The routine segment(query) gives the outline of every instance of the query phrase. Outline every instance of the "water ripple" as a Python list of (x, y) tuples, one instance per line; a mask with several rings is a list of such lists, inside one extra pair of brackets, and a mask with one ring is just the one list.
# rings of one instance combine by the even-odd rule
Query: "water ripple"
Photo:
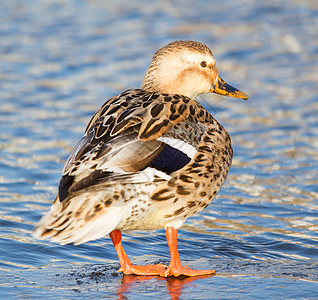
[[(108, 1), (70, 2), (52, 0), (31, 2), (9, 1), (0, 3), (0, 54), (0, 227), (0, 288), (2, 297), (34, 298), (51, 297), (59, 298), (126, 297), (139, 300), (150, 295), (175, 299), (232, 298), (304, 298), (317, 297), (318, 267), (318, 96), (317, 56), (318, 52), (317, 21), (318, 8), (315, 0), (295, 1), (258, 2), (246, 0), (240, 3), (233, 1), (180, 1)], [(81, 137), (89, 118), (107, 98), (127, 88), (139, 86), (153, 52), (167, 42), (181, 39), (199, 40), (211, 46), (217, 61), (220, 73), (225, 80), (248, 93), (251, 99), (246, 102), (222, 98), (215, 95), (200, 96), (200, 100), (231, 134), (234, 148), (234, 161), (227, 181), (217, 198), (205, 211), (189, 220), (180, 232), (178, 245), (183, 262), (198, 268), (216, 268), (218, 276), (199, 279), (180, 279), (136, 278), (119, 275), (115, 272), (118, 267), (116, 254), (109, 239), (94, 241), (76, 247), (72, 245), (61, 246), (45, 241), (34, 240), (29, 233), (54, 199), (63, 163), (77, 140)], [(163, 230), (151, 232), (140, 231), (124, 235), (124, 247), (134, 262), (168, 263), (170, 257)]]

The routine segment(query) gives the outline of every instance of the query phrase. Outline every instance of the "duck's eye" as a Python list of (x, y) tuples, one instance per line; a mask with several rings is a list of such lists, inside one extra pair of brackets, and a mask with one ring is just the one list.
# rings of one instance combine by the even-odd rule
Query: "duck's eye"
[(200, 64), (201, 67), (204, 68), (207, 66), (207, 62), (206, 61), (202, 61)]

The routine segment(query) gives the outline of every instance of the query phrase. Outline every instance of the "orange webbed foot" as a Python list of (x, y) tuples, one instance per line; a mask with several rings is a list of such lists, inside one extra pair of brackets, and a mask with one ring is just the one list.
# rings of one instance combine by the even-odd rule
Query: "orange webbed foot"
[(196, 270), (192, 269), (187, 266), (184, 267), (180, 266), (176, 266), (170, 265), (166, 270), (164, 274), (164, 277), (173, 276), (177, 277), (182, 275), (185, 276), (193, 277), (194, 276), (198, 276), (213, 275), (215, 274), (215, 270)]
[(188, 267), (189, 266), (182, 267), (177, 247), (177, 238), (178, 230), (173, 227), (166, 227), (166, 236), (170, 251), (171, 257), (170, 263), (168, 267), (162, 264), (152, 265), (147, 265), (143, 266), (131, 264), (129, 259), (123, 248), (121, 238), (121, 234), (120, 230), (115, 230), (110, 233), (111, 238), (115, 247), (121, 266), (118, 272), (123, 272), (123, 274), (128, 275), (134, 274), (135, 275), (168, 277), (171, 276), (177, 277), (182, 275), (190, 277), (199, 276), (207, 276), (215, 274), (215, 270), (195, 270)]
[(128, 275), (134, 274), (135, 275), (157, 275), (162, 276), (159, 274), (163, 274), (167, 268), (167, 266), (162, 264), (152, 265), (147, 265), (143, 266), (137, 265), (133, 265), (129, 259), (123, 248), (122, 243), (122, 236), (120, 230), (115, 230), (110, 233), (110, 236), (112, 240), (116, 250), (121, 266), (118, 272), (123, 272), (123, 274)]
[(143, 266), (139, 265), (126, 264), (125, 266), (120, 268), (118, 271), (119, 272), (123, 272), (123, 274), (127, 275), (131, 274), (138, 275), (156, 275), (163, 276), (160, 274), (164, 274), (167, 269), (167, 266), (162, 264), (152, 265), (147, 265)]
[(195, 270), (188, 267), (189, 266), (182, 267), (177, 246), (177, 240), (178, 230), (173, 227), (169, 226), (166, 229), (166, 236), (170, 251), (171, 259), (170, 263), (168, 267), (163, 275), (164, 277), (173, 276), (177, 277), (181, 275), (193, 277), (194, 276), (215, 275), (215, 270)]

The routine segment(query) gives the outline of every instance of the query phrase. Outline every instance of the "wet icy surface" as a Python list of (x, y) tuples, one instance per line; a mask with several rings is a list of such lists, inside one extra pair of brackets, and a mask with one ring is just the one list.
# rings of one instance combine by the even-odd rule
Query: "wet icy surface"
[[(176, 299), (247, 298), (314, 298), (318, 296), (318, 36), (318, 6), (316, 1), (276, 1), (272, 3), (259, 1), (128, 1), (51, 1), (9, 1), (0, 3), (0, 153), (0, 295), (22, 299), (48, 297), (57, 299), (94, 298), (145, 299), (150, 296)], [(199, 100), (221, 122), (231, 135), (234, 148), (234, 161), (227, 181), (216, 199), (204, 212), (189, 220), (180, 232), (179, 245), (182, 261), (195, 268), (216, 268), (217, 276), (195, 279), (184, 278), (178, 279), (138, 278), (115, 273), (119, 266), (115, 251), (109, 239), (102, 239), (79, 246), (62, 246), (34, 239), (29, 235), (34, 225), (49, 207), (55, 195), (63, 163), (76, 142), (82, 135), (89, 118), (106, 99), (127, 88), (139, 87), (146, 69), (155, 50), (168, 42), (182, 39), (191, 39), (206, 43), (213, 51), (221, 76), (229, 83), (249, 94), (250, 100), (246, 102), (214, 95), (201, 96)], [(163, 231), (147, 232), (139, 231), (124, 236), (124, 248), (135, 263), (169, 263), (169, 253)]]

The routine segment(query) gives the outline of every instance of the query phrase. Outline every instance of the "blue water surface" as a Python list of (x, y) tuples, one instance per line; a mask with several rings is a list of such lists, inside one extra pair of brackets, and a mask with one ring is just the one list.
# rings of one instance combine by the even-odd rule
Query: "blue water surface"
[[(57, 299), (94, 299), (98, 298), (145, 299), (152, 297), (168, 299), (191, 299), (302, 298), (318, 298), (318, 34), (318, 6), (315, 0), (271, 1), (190, 1), (57, 1), (15, 1), (0, 2), (0, 227), (0, 298), (39, 299), (45, 297)], [(217, 275), (204, 278), (169, 278), (125, 276), (116, 272), (120, 265), (109, 237), (77, 246), (62, 246), (34, 239), (30, 234), (34, 225), (49, 208), (55, 196), (63, 165), (70, 151), (82, 134), (91, 115), (110, 97), (128, 88), (138, 88), (154, 52), (169, 41), (190, 39), (204, 42), (212, 49), (222, 78), (251, 96), (248, 102), (212, 95), (199, 96), (199, 100), (231, 134), (234, 150), (234, 161), (227, 181), (212, 204), (200, 214), (188, 220), (180, 232), (178, 243), (182, 261), (193, 268), (216, 268)], [(124, 247), (134, 263), (169, 263), (169, 252), (163, 230), (149, 232), (137, 231), (124, 235)]]

